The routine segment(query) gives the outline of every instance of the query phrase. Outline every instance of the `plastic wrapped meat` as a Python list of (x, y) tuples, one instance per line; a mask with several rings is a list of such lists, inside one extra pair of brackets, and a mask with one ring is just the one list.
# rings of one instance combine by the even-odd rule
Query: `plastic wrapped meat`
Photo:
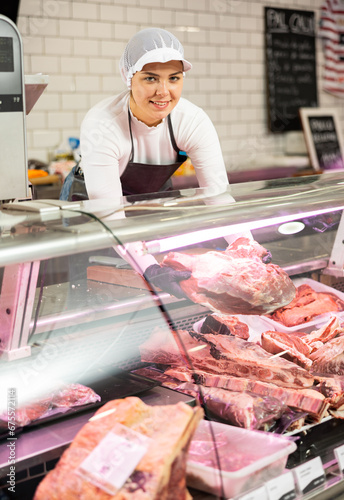
[(246, 238), (239, 238), (223, 252), (217, 251), (210, 251), (200, 255), (193, 255), (174, 252), (170, 252), (163, 260), (161, 264), (182, 271), (191, 271), (192, 275), (189, 279), (180, 282), (180, 286), (189, 299), (196, 303), (200, 303), (215, 312), (226, 314), (265, 314), (270, 313), (293, 301), (295, 294), (295, 287), (287, 273), (278, 266), (270, 263), (266, 264), (262, 261), (268, 252), (261, 245)]
[[(95, 414), (78, 433), (53, 470), (43, 479), (35, 493), (34, 500), (70, 500), (74, 499), (93, 500), (192, 500), (186, 488), (186, 463), (188, 447), (198, 424), (204, 414), (200, 407), (192, 408), (184, 403), (162, 406), (148, 406), (135, 396), (109, 402), (100, 409)], [(104, 456), (116, 452), (112, 444), (114, 437), (110, 435), (120, 426), (130, 433), (138, 434), (145, 443), (142, 457), (125, 478), (122, 486), (114, 493), (108, 493), (104, 488), (104, 482), (94, 481), (94, 473), (99, 472), (101, 478), (111, 480), (123, 470), (125, 463), (125, 453), (117, 457), (115, 462), (104, 461)], [(88, 476), (80, 473), (84, 462), (104, 444), (109, 445), (104, 454), (100, 454)], [(108, 467), (115, 468), (115, 474), (107, 475)], [(130, 449), (130, 440), (126, 449)]]

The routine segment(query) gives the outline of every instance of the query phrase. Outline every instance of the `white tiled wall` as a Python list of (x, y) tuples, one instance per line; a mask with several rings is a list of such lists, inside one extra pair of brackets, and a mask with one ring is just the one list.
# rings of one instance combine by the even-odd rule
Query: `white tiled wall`
[[(104, 97), (121, 92), (125, 88), (118, 71), (119, 58), (128, 39), (141, 28), (152, 26), (158, 26), (172, 31), (183, 43), (186, 57), (193, 63), (193, 70), (187, 75), (183, 95), (204, 108), (213, 120), (219, 135), (227, 168), (231, 171), (247, 167), (271, 154), (284, 154), (286, 134), (271, 134), (267, 127), (266, 92), (264, 60), (264, 6), (290, 7), (319, 12), (323, 0), (276, 0), (269, 4), (261, 0), (21, 0), (18, 23), (24, 44), (25, 74), (43, 73), (49, 75), (50, 83), (27, 119), (29, 157), (48, 161), (48, 155), (71, 135), (78, 137), (81, 120), (90, 107)], [(319, 104), (337, 109), (344, 124), (343, 101), (322, 92), (321, 84), (322, 48), (318, 40), (317, 45)]]

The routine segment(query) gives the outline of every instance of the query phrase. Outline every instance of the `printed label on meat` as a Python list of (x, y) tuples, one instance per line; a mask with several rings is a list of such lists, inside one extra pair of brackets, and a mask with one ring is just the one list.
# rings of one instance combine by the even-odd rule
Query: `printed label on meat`
[(107, 434), (80, 465), (76, 472), (84, 478), (109, 494), (114, 495), (123, 485), (133, 472), (140, 461), (147, 451), (150, 439), (145, 436), (134, 431), (127, 427), (117, 423), (113, 430)]

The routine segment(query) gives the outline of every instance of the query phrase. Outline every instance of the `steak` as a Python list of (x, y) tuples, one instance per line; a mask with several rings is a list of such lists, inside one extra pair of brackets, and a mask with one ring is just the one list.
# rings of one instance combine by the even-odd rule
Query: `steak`
[[(112, 500), (187, 500), (191, 498), (186, 488), (186, 462), (188, 446), (203, 414), (202, 408), (192, 408), (183, 403), (163, 406), (148, 406), (135, 396), (109, 402), (96, 412), (95, 417), (91, 418), (78, 433), (53, 470), (48, 473), (36, 490), (34, 500), (77, 499)], [(78, 474), (79, 467), (103, 439), (108, 439), (111, 432), (129, 432), (129, 429), (150, 438), (146, 444), (147, 450), (123, 486), (113, 494), (105, 492), (100, 486), (92, 482), (92, 476)], [(111, 445), (105, 452), (111, 453)], [(98, 459), (102, 456), (99, 449)]]
[(313, 382), (313, 376), (303, 368), (285, 359), (279, 357), (271, 359), (271, 355), (260, 346), (254, 343), (232, 336), (205, 334), (198, 334), (194, 332), (181, 331), (177, 330), (187, 351), (188, 363), (185, 363), (174, 341), (171, 339), (163, 343), (154, 337), (153, 343), (149, 339), (140, 346), (141, 361), (174, 366), (186, 366), (191, 369), (201, 370), (212, 373), (223, 374), (249, 378), (270, 382), (283, 387), (304, 388), (312, 386)]
[(344, 377), (338, 377), (322, 376), (320, 377), (315, 377), (316, 381), (320, 383), (316, 387), (319, 392), (324, 395), (326, 399), (329, 403), (332, 408), (338, 408), (344, 404)]
[(255, 343), (243, 340), (236, 337), (208, 334), (201, 336), (211, 346), (210, 353), (214, 360), (202, 357), (202, 351), (194, 351), (192, 361), (194, 368), (217, 373), (237, 376), (267, 382), (271, 382), (279, 386), (297, 388), (306, 388), (313, 385), (313, 376), (303, 368), (294, 363), (280, 357), (272, 358), (262, 347)]
[(344, 302), (334, 294), (319, 292), (321, 293), (316, 292), (307, 284), (303, 284), (297, 287), (295, 298), (288, 304), (276, 310), (270, 316), (270, 318), (288, 327), (292, 327), (298, 325), (311, 321), (316, 316), (326, 313), (340, 311), (344, 310)]
[(249, 429), (258, 429), (268, 422), (274, 421), (280, 417), (285, 408), (283, 404), (278, 400), (269, 396), (259, 396), (255, 394), (244, 393), (231, 391), (215, 387), (202, 387), (201, 392), (198, 385), (186, 382), (179, 386), (177, 390), (199, 398), (200, 402), (205, 404), (208, 411), (214, 416), (233, 425)]
[(285, 405), (308, 413), (320, 420), (328, 408), (330, 403), (327, 399), (326, 394), (322, 391), (318, 392), (315, 388), (303, 389), (292, 389), (278, 386), (274, 384), (251, 380), (251, 379), (226, 375), (218, 375), (196, 370), (192, 372), (184, 368), (172, 368), (165, 371), (165, 375), (177, 379), (181, 381), (194, 382), (206, 387), (216, 387), (242, 393), (247, 391), (262, 396), (270, 396), (279, 400)]
[(188, 271), (192, 273), (191, 278), (180, 282), (180, 286), (189, 299), (196, 303), (200, 303), (214, 312), (226, 314), (265, 314), (270, 313), (293, 301), (295, 294), (295, 287), (286, 272), (276, 265), (263, 263), (262, 259), (267, 252), (261, 245), (246, 238), (239, 238), (223, 252), (217, 251), (209, 251), (203, 254), (194, 255), (172, 252), (163, 258), (162, 265), (171, 267), (177, 270)]
[(204, 321), (201, 327), (201, 333), (208, 333), (224, 335), (234, 335), (246, 340), (249, 338), (249, 330), (248, 325), (241, 321), (235, 316), (229, 315), (219, 315), (213, 314), (207, 316)]
[[(211, 358), (210, 351), (210, 346), (205, 342), (200, 342), (197, 338), (193, 338), (187, 330), (178, 330), (175, 335), (163, 336), (161, 331), (158, 328), (144, 343), (139, 346), (140, 353), (142, 362), (146, 362), (164, 365), (181, 366), (190, 364), (185, 359), (185, 352), (188, 352), (188, 359), (191, 359), (196, 351), (200, 350), (203, 356), (207, 358)], [(178, 344), (175, 340), (175, 336), (178, 336), (180, 340)]]
[(261, 334), (261, 345), (266, 351), (272, 354), (284, 353), (283, 357), (299, 364), (307, 369), (310, 369), (312, 365), (312, 361), (308, 357), (311, 352), (311, 348), (304, 342), (302, 338), (285, 333), (276, 331), (266, 331)]
[(313, 361), (312, 372), (322, 374), (327, 374), (344, 375), (344, 336), (340, 336), (329, 341), (310, 355), (310, 359)]
[(322, 346), (323, 344), (336, 337), (344, 332), (344, 328), (342, 328), (337, 317), (333, 316), (324, 326), (317, 330), (313, 331), (305, 336), (301, 339), (313, 349), (311, 350), (315, 350)]

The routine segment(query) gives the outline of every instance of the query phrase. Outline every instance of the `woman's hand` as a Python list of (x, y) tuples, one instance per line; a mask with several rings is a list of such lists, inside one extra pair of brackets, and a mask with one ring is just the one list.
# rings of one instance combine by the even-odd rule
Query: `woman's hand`
[(164, 291), (178, 298), (187, 298), (187, 297), (179, 285), (179, 281), (185, 280), (190, 278), (192, 272), (186, 271), (178, 271), (166, 266), (162, 267), (157, 264), (153, 264), (147, 268), (143, 275), (146, 280), (150, 283)]

